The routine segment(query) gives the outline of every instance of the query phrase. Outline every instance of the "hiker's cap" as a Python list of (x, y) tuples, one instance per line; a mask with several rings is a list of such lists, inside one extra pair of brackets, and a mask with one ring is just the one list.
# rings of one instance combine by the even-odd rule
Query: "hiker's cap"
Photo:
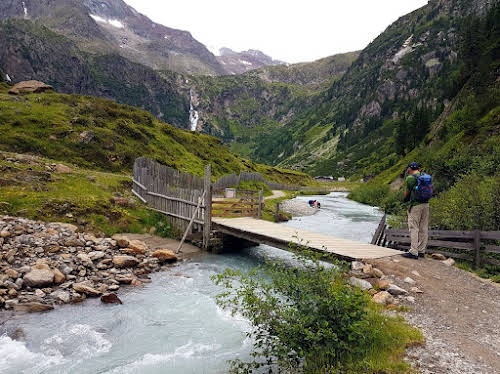
[(418, 170), (420, 168), (420, 164), (416, 162), (412, 162), (407, 166), (413, 170)]

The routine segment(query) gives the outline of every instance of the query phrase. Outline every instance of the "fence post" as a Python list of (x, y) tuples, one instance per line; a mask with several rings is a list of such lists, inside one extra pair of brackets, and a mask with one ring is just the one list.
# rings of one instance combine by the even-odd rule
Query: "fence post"
[(473, 242), (475, 257), (474, 264), (474, 268), (476, 269), (480, 267), (481, 263), (481, 259), (480, 252), (481, 244), (480, 231), (476, 229), (473, 233), (473, 238), (474, 242)]
[(205, 202), (204, 201), (205, 209), (204, 217), (203, 236), (203, 248), (208, 250), (210, 240), (211, 228), (211, 214), (212, 216), (211, 209), (212, 198), (211, 183), (211, 165), (209, 164), (205, 167), (204, 176), (204, 180)]
[(258, 205), (258, 209), (257, 216), (260, 220), (262, 218), (262, 214), (263, 196), (263, 192), (262, 188), (259, 192)]
[(275, 222), (279, 222), (280, 217), (279, 216), (280, 206), (280, 202), (278, 202), (276, 203), (275, 218)]

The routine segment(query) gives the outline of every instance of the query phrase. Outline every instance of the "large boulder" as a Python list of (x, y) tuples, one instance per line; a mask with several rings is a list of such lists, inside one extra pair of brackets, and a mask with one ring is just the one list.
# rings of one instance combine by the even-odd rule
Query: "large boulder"
[(114, 256), (113, 258), (113, 262), (116, 267), (121, 268), (130, 267), (134, 267), (138, 265), (139, 264), (139, 260), (132, 256), (128, 256), (124, 255), (122, 256)]
[(53, 87), (42, 82), (34, 80), (29, 81), (23, 81), (16, 84), (7, 92), (10, 94), (17, 95), (27, 93), (39, 93), (54, 89)]
[(162, 249), (161, 250), (157, 250), (152, 253), (151, 256), (156, 258), (161, 262), (173, 262), (177, 261), (177, 257), (172, 250)]
[(23, 279), (26, 286), (39, 288), (46, 287), (53, 285), (54, 281), (54, 274), (52, 270), (46, 269), (42, 269), (32, 268), (32, 270), (26, 274)]

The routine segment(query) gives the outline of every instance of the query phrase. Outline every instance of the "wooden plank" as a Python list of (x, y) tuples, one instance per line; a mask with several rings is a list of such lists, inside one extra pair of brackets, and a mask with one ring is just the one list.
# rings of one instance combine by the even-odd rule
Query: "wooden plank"
[(147, 200), (145, 199), (138, 193), (132, 189), (132, 193), (137, 197), (144, 203), (147, 203)]
[[(173, 213), (150, 207), (148, 207), (148, 209), (153, 210), (178, 219), (181, 220), (186, 221), (190, 221), (191, 218), (189, 217), (184, 217)], [(196, 220), (194, 222), (199, 224), (203, 224), (205, 222)]]
[(385, 226), (386, 218), (386, 214), (384, 214), (376, 230), (372, 239), (371, 244), (375, 245), (377, 242), (379, 238), (379, 237), (382, 233), (382, 231)]
[(212, 206), (221, 205), (243, 205), (248, 206), (246, 205), (254, 206), (258, 206), (258, 202), (252, 203), (254, 202), (236, 201), (227, 201), (216, 200), (212, 201)]
[(481, 239), (494, 240), (500, 240), (500, 231), (481, 231), (480, 233)]
[(263, 191), (262, 188), (259, 192), (258, 203), (257, 218), (261, 219), (262, 218), (262, 214), (263, 196)]
[[(428, 240), (428, 247), (436, 247), (451, 248), (467, 250), (474, 250), (472, 243), (462, 242), (457, 242), (438, 240)], [(394, 237), (390, 235), (387, 235), (387, 240), (391, 242), (398, 243), (402, 243), (411, 244), (411, 238), (407, 237), (397, 237), (399, 236)]]
[(196, 207), (197, 205), (198, 204), (194, 202), (189, 200), (177, 197), (169, 196), (159, 193), (153, 192), (149, 192), (148, 190), (147, 194), (153, 196), (169, 200), (178, 202)]
[(204, 174), (204, 180), (205, 202), (204, 216), (203, 241), (203, 245), (204, 249), (208, 249), (210, 240), (211, 230), (212, 213), (211, 208), (212, 200), (211, 177), (211, 165), (209, 164), (205, 167)]
[(492, 245), (485, 245), (484, 247), (484, 251), (486, 252), (493, 253), (500, 253), (500, 246)]
[(474, 233), (473, 245), (474, 253), (474, 267), (476, 268), (480, 267), (481, 263), (481, 257), (480, 253), (481, 247), (481, 235), (479, 230), (475, 230)]

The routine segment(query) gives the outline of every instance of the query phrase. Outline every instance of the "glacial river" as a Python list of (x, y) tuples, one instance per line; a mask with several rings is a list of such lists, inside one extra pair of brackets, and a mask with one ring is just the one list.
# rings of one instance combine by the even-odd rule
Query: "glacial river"
[[(140, 374), (225, 373), (228, 367), (227, 360), (248, 357), (252, 347), (244, 332), (250, 329), (247, 321), (219, 308), (215, 302), (215, 297), (222, 289), (214, 285), (209, 277), (227, 268), (248, 269), (260, 263), (265, 256), (290, 257), (288, 252), (262, 245), (233, 253), (217, 255), (205, 253), (181, 263), (167, 272), (152, 274), (152, 283), (139, 288), (129, 288), (119, 291), (124, 305), (103, 305), (97, 298), (81, 304), (60, 307), (48, 313), (19, 316), (0, 326), (0, 374), (39, 373), (59, 374), (134, 373)], [(284, 224), (304, 229), (366, 242), (370, 241), (382, 214), (377, 209), (348, 200), (345, 193), (333, 193), (327, 196), (312, 196), (320, 201), (322, 209), (313, 216), (296, 218)], [(14, 341), (4, 332), (17, 330), (22, 337)], [(305, 203), (312, 197), (298, 197)]]

